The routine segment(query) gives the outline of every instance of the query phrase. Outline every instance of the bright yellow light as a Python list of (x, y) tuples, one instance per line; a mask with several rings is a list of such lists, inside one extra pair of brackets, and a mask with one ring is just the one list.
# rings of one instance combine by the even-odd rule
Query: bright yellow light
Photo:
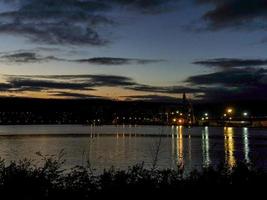
[(174, 122), (178, 121), (174, 118), (173, 121)]
[(227, 113), (231, 114), (233, 111), (233, 109), (229, 108), (228, 110), (227, 108)]

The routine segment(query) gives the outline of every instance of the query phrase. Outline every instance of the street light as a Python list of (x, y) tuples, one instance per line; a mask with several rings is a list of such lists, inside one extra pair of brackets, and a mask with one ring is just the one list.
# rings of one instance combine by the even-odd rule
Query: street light
[(206, 118), (208, 115), (208, 113), (205, 113)]
[(227, 108), (227, 113), (230, 114), (234, 111), (230, 108), (228, 110)]
[(248, 115), (247, 111), (246, 113), (245, 111), (243, 114), (244, 117), (247, 117)]
[(232, 121), (232, 117), (233, 109), (231, 108), (229, 108), (226, 110), (227, 112), (227, 115), (224, 115), (227, 116), (228, 115), (229, 118), (228, 119), (230, 124), (231, 119)]

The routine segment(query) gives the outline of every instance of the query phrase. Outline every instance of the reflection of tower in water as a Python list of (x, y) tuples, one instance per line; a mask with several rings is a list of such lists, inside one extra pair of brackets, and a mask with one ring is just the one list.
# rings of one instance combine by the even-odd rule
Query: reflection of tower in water
[(178, 129), (177, 136), (177, 165), (180, 166), (178, 165), (182, 165), (184, 164), (183, 155), (183, 128), (184, 127), (180, 126), (176, 128)]
[(176, 155), (175, 147), (176, 149), (175, 137), (176, 139), (175, 134), (176, 136), (176, 130), (175, 126), (172, 126), (171, 129), (171, 133), (172, 139), (171, 138), (172, 149), (172, 153), (171, 154), (172, 158), (171, 156), (172, 160), (172, 166), (175, 166), (176, 164), (174, 158), (176, 158), (175, 153)]
[(225, 160), (228, 166), (231, 168), (235, 166), (236, 162), (234, 154), (235, 150), (234, 140), (233, 135), (234, 137), (234, 132), (233, 128), (229, 127), (225, 127), (224, 130), (224, 139), (225, 145), (224, 143), (225, 153)]
[(184, 163), (183, 146), (183, 127), (181, 126), (172, 126), (172, 154), (173, 166), (183, 167)]
[(209, 136), (209, 128), (207, 127), (206, 126), (202, 132), (202, 150), (203, 164), (205, 167), (209, 166), (211, 162), (210, 160), (209, 149), (210, 151)]

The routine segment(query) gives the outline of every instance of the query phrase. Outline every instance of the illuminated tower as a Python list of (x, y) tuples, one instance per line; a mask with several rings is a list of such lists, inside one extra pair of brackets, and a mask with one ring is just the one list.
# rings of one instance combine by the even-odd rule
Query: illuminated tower
[(193, 110), (193, 106), (191, 102), (187, 99), (186, 94), (187, 93), (183, 93), (182, 104), (183, 108), (184, 118), (186, 121), (186, 123), (190, 124), (194, 124), (195, 123), (195, 119)]
[(186, 104), (187, 100), (185, 91), (183, 94), (183, 104)]

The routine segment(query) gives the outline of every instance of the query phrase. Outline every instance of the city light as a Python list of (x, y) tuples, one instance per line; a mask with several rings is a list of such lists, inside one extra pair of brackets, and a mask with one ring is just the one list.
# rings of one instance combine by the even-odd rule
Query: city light
[(205, 113), (206, 118), (208, 115), (208, 113)]
[(227, 108), (227, 113), (230, 114), (233, 112), (233, 109), (229, 108), (228, 110)]
[(174, 117), (173, 122), (176, 122), (178, 120), (175, 118)]
[(243, 114), (244, 117), (248, 116), (248, 114), (249, 113), (245, 112)]

